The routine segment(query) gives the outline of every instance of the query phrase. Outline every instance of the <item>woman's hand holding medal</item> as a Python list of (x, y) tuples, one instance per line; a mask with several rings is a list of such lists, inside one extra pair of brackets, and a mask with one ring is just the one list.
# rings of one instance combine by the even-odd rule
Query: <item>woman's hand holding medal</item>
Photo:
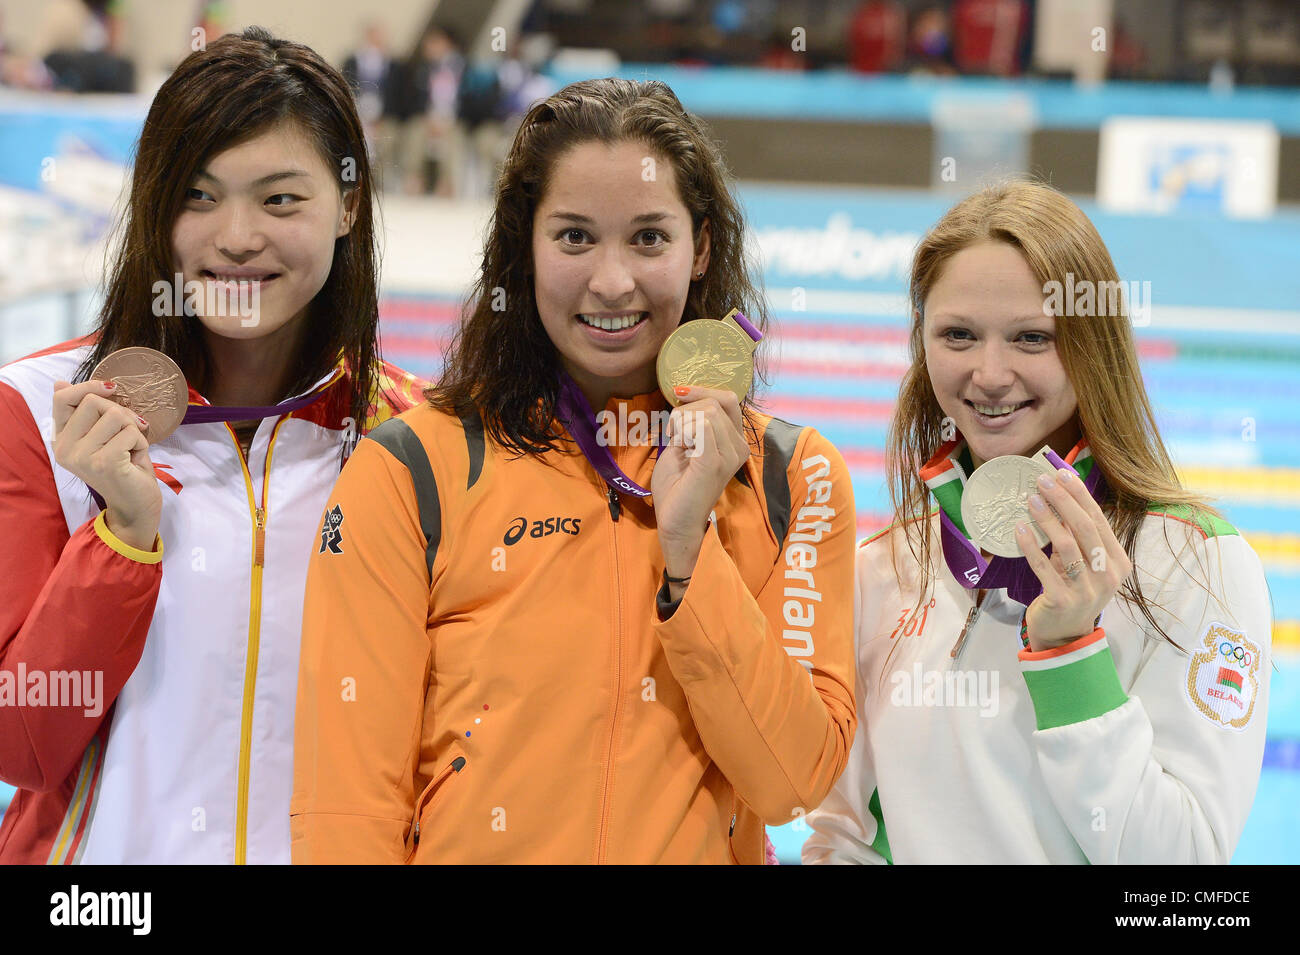
[[(696, 386), (675, 386), (674, 395), (679, 403), (670, 415), (667, 444), (663, 447), (654, 468), (651, 482), (658, 533), (669, 577), (690, 577), (702, 543), (710, 514), (727, 484), (749, 457), (749, 447), (744, 435), (739, 400), (732, 391)], [(680, 585), (671, 586), (675, 598), (680, 592)]]
[(94, 379), (75, 384), (56, 382), (53, 398), (54, 456), (57, 463), (96, 490), (105, 499), (107, 525), (122, 541), (141, 550), (152, 551), (161, 515), (162, 500), (159, 485), (148, 451), (147, 421), (111, 398), (116, 389), (103, 380)]
[[(669, 419), (667, 444), (661, 451), (652, 476), (652, 491), (660, 542), (668, 577), (689, 578), (702, 545), (708, 517), (732, 476), (742, 467), (751, 452), (744, 434), (741, 403), (753, 383), (753, 353), (762, 334), (735, 308), (719, 321), (699, 320), (684, 323), (662, 344), (655, 368), (661, 391), (674, 407)], [(683, 593), (685, 584), (669, 582), (673, 600)]]
[(76, 384), (57, 381), (53, 398), (54, 452), (57, 463), (81, 479), (104, 499), (107, 526), (126, 544), (152, 552), (161, 517), (162, 498), (148, 448), (150, 444), (169, 437), (186, 417), (188, 388), (183, 372), (167, 355), (155, 349), (137, 346), (117, 350), (104, 358), (92, 371), (88, 381)]
[(1044, 590), (1027, 608), (1025, 622), (1031, 651), (1051, 649), (1092, 632), (1101, 610), (1112, 600), (1133, 566), (1101, 509), (1072, 470), (1059, 470), (1054, 478), (1044, 475), (1037, 480), (1040, 493), (1029, 498), (1031, 515), (1052, 544), (1052, 558), (1045, 557), (1025, 524), (1016, 527), (1016, 540)]

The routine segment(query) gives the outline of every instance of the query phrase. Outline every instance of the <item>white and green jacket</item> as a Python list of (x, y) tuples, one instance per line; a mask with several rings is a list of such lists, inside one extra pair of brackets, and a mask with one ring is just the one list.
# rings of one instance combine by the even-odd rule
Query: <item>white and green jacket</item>
[[(941, 555), (938, 510), (933, 511), (933, 581), (921, 600), (918, 567), (899, 526), (861, 542), (857, 556), (856, 635), (858, 725), (847, 766), (831, 795), (807, 818), (814, 831), (803, 847), (803, 863), (1228, 863), (1254, 799), (1264, 750), (1271, 649), (1272, 607), (1260, 560), (1239, 533), (1225, 521), (1179, 508), (1152, 508), (1139, 532), (1134, 557), (1144, 596), (1158, 604), (1151, 612), (1180, 649), (1159, 636), (1138, 609), (1118, 597), (1104, 610), (1098, 630), (1054, 651), (1023, 651), (1018, 629), (1023, 608), (1002, 590), (987, 590), (957, 657), (950, 656), (977, 598), (955, 580)], [(956, 526), (970, 458), (959, 435), (920, 471)], [(1094, 461), (1083, 441), (1065, 458), (1085, 478)]]

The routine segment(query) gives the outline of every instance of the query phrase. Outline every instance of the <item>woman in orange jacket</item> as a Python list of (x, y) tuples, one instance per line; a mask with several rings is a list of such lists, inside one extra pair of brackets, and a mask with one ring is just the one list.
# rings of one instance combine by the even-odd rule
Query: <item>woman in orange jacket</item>
[[(837, 450), (817, 432), (768, 417), (724, 389), (682, 385), (672, 409), (656, 386), (656, 360), (667, 337), (684, 323), (715, 323), (735, 306), (755, 319), (749, 337), (760, 337), (767, 320), (742, 248), (743, 222), (716, 146), (662, 83), (604, 79), (571, 85), (528, 112), (505, 162), (476, 287), (440, 380), (423, 403), (361, 442), (330, 497), (307, 581), (291, 823), (294, 862), (416, 862), (763, 863), (765, 824), (786, 824), (818, 805), (843, 770), (855, 725), (851, 623), (855, 520), (849, 474)], [(700, 361), (698, 382), (716, 384), (721, 362)]]

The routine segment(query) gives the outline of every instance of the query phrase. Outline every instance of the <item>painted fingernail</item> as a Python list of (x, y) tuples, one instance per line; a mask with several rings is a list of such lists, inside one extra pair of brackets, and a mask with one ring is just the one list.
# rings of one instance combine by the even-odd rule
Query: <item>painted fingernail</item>
[(143, 418), (137, 415), (137, 420), (141, 428), (148, 428), (148, 422)]
[(1077, 479), (1077, 474), (1071, 469), (1061, 468), (1063, 469), (1058, 469), (1058, 473), (1064, 481), (1068, 481)]
[(680, 396), (684, 396), (690, 392), (690, 386), (675, 386), (674, 391), (675, 395)]
[(1028, 530), (1027, 526), (1023, 523), (1017, 523), (1015, 529), (1017, 534), (1028, 534)]
[(1042, 497), (1037, 494), (1032, 494), (1027, 500), (1032, 510), (1042, 510), (1044, 507), (1044, 502)]
[(107, 390), (113, 390), (116, 386), (116, 382), (111, 380), (102, 383), (103, 387)]
[(1050, 490), (1056, 486), (1055, 481), (1048, 475), (1044, 474), (1039, 476), (1038, 481), (1040, 487)]

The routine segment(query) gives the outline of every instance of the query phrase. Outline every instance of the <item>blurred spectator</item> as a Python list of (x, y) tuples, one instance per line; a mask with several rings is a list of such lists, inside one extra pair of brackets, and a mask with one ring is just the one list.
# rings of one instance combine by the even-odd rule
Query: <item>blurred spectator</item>
[(54, 77), (39, 57), (27, 56), (12, 48), (4, 34), (2, 11), (0, 11), (0, 86), (39, 90), (48, 90), (53, 87)]
[(1027, 51), (1026, 45), (1029, 35), (1029, 8), (1026, 0), (956, 0), (953, 9), (953, 49), (955, 66), (963, 73), (1014, 76), (1021, 74)]
[(383, 190), (412, 194), (422, 192), (423, 117), (428, 105), (428, 88), (421, 60), (422, 45), (418, 42), (407, 59), (391, 62), (382, 94), (382, 110), (377, 141), (377, 154), (380, 169), (379, 180)]
[(502, 66), (501, 71), (505, 123), (512, 137), (515, 127), (532, 105), (555, 92), (556, 86), (544, 73), (550, 53), (551, 41), (549, 37), (538, 34), (524, 36), (514, 47), (511, 54)]
[(492, 194), (500, 167), (519, 122), (530, 107), (554, 91), (554, 84), (542, 74), (550, 47), (548, 38), (538, 35), (526, 35), (513, 44), (503, 59), (482, 61), (468, 66), (462, 78), (458, 110), (467, 143), (458, 184), (458, 193), (461, 197), (484, 198)]
[(196, 24), (203, 32), (204, 42), (209, 44), (227, 33), (229, 25), (229, 12), (226, 0), (199, 0)]
[(1109, 57), (1108, 66), (1110, 79), (1138, 79), (1144, 76), (1147, 63), (1146, 48), (1121, 25), (1117, 20), (1113, 25), (1111, 33), (1112, 48)]
[(434, 168), (435, 194), (449, 198), (458, 194), (466, 133), (459, 120), (459, 91), (465, 64), (456, 42), (447, 31), (435, 27), (425, 34), (425, 56), (429, 66), (428, 78), (429, 90), (427, 160)]
[(906, 44), (906, 16), (900, 4), (894, 0), (868, 0), (857, 9), (850, 23), (848, 43), (850, 65), (853, 70), (865, 73), (880, 73), (896, 70), (901, 66)]
[(463, 197), (470, 196), (480, 197), (488, 195), (488, 183), (494, 179), (498, 145), (502, 136), (505, 107), (501, 71), (503, 64), (491, 53), (488, 59), (469, 63), (462, 74), (457, 97), (457, 134), (463, 136), (465, 147), (460, 153), (464, 165), (455, 174), (456, 195)]
[(40, 51), (45, 64), (53, 75), (55, 88), (79, 92), (132, 92), (134, 88), (134, 65), (116, 53), (120, 47), (122, 22), (119, 0), (50, 0), (45, 6), (41, 30)]
[(769, 69), (792, 70), (804, 70), (808, 68), (808, 55), (806, 51), (796, 51), (793, 47), (793, 38), (791, 33), (777, 28), (771, 33), (758, 65)]
[(440, 27), (432, 26), (424, 33), (407, 60), (391, 63), (384, 89), (382, 131), (379, 141), (384, 187), (412, 194), (434, 191), (441, 196), (454, 196), (463, 135), (457, 126), (457, 103), (463, 61), (451, 36)]
[(713, 7), (710, 18), (712, 24), (718, 31), (727, 36), (740, 33), (745, 28), (748, 17), (746, 5), (739, 0), (717, 0)]
[(378, 157), (377, 146), (379, 126), (383, 113), (383, 95), (390, 67), (390, 60), (383, 26), (377, 21), (371, 21), (365, 27), (361, 45), (345, 59), (342, 69), (343, 74), (356, 96), (358, 112), (364, 128), (368, 148), (374, 156)]
[(918, 12), (912, 22), (909, 34), (907, 64), (908, 71), (948, 75), (956, 72), (951, 59), (951, 44), (947, 11), (943, 6), (933, 5)]
[(372, 21), (365, 26), (362, 44), (344, 60), (342, 72), (357, 97), (358, 111), (363, 121), (368, 124), (375, 122), (381, 117), (383, 110), (383, 93), (390, 65), (385, 33), (382, 24), (376, 21)]

